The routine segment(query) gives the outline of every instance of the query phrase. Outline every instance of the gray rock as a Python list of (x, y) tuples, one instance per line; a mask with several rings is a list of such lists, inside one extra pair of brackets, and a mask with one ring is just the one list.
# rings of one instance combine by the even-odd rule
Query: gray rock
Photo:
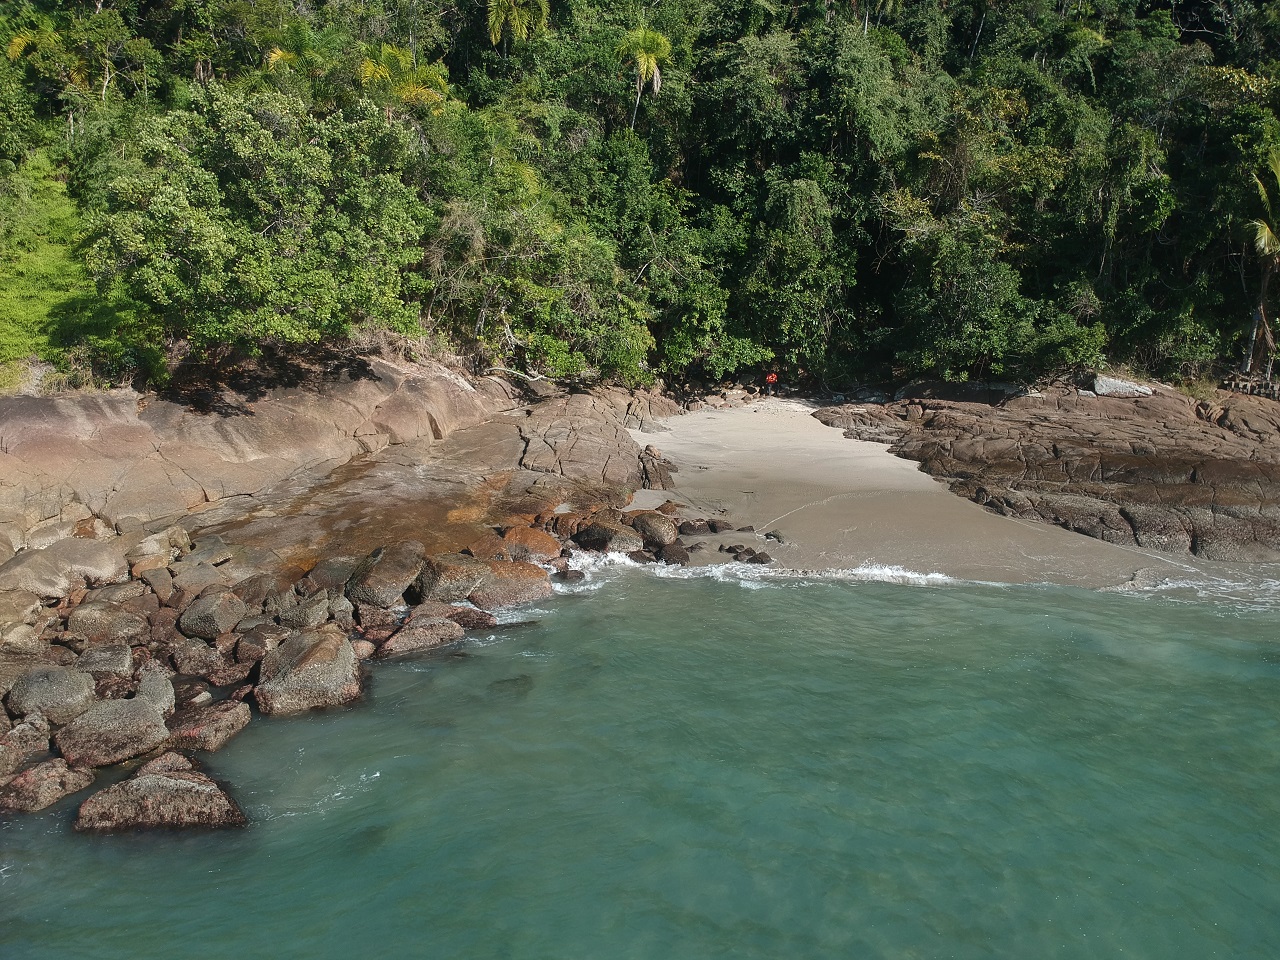
[(350, 642), (340, 629), (331, 624), (321, 628), (295, 633), (264, 657), (261, 666), (261, 681), (254, 692), (260, 711), (265, 714), (284, 714), (344, 704), (359, 697), (362, 691), (362, 677), (358, 662)]
[(145, 583), (135, 580), (131, 580), (123, 583), (110, 585), (94, 591), (88, 599), (96, 601), (118, 604), (141, 597), (148, 592)]
[(190, 762), (174, 754), (167, 754), (153, 763), (145, 765), (131, 778), (90, 796), (81, 805), (74, 829), (80, 831), (104, 831), (141, 828), (215, 828), (244, 826), (247, 821), (237, 804), (215, 781), (194, 769)]
[(317, 627), (329, 620), (330, 610), (330, 602), (326, 592), (322, 592), (301, 602), (296, 606), (280, 613), (279, 622), (283, 626), (295, 629), (303, 629)]
[(211, 640), (231, 631), (239, 621), (245, 617), (247, 610), (243, 601), (231, 591), (205, 593), (195, 599), (182, 615), (178, 623), (179, 629), (188, 636)]
[(15, 750), (23, 758), (49, 750), (50, 727), (49, 722), (42, 714), (31, 714), (18, 723), (14, 724), (10, 730), (1, 737), (0, 741)]
[(150, 751), (165, 741), (169, 734), (162, 713), (149, 701), (136, 697), (129, 700), (109, 700), (96, 703), (55, 735), (54, 740), (59, 751), (69, 764), (76, 767), (94, 767), (110, 765)]
[(438, 618), (416, 620), (402, 628), (378, 648), (377, 656), (381, 658), (429, 649), (462, 639), (465, 635), (463, 628), (452, 620)]
[(1093, 391), (1098, 397), (1125, 398), (1134, 398), (1147, 397), (1153, 395), (1153, 390), (1149, 387), (1122, 379), (1103, 375), (1097, 375), (1094, 382)]
[(227, 586), (226, 578), (219, 569), (211, 565), (187, 560), (183, 560), (172, 565), (169, 569), (175, 590), (180, 590), (192, 595), (200, 594), (210, 586), (219, 585)]
[(47, 599), (63, 599), (75, 588), (103, 586), (128, 580), (129, 567), (118, 545), (108, 542), (71, 538), (62, 540), (42, 549), (24, 551), (0, 566), (0, 591), (15, 590), (25, 591)]
[(95, 685), (92, 676), (80, 670), (57, 666), (34, 667), (18, 679), (6, 698), (7, 707), (16, 715), (41, 714), (54, 724), (66, 724), (82, 714), (92, 705)]
[(125, 644), (99, 644), (86, 649), (77, 660), (75, 665), (78, 670), (96, 674), (109, 674), (119, 676), (131, 676), (134, 670), (132, 648)]
[(354, 571), (346, 584), (346, 596), (354, 602), (366, 603), (386, 608), (399, 604), (406, 589), (416, 581), (423, 568), (425, 548), (419, 541), (408, 540), (392, 544), (371, 553)]
[(643, 511), (629, 515), (630, 526), (643, 538), (646, 546), (653, 547), (662, 547), (674, 542), (678, 536), (677, 524), (669, 517), (655, 511)]
[(34, 812), (47, 808), (61, 799), (87, 787), (94, 781), (94, 775), (91, 771), (70, 768), (64, 759), (56, 758), (39, 764), (17, 775), (0, 789), (0, 810)]
[(172, 717), (168, 725), (172, 733), (168, 746), (173, 749), (216, 751), (251, 721), (250, 707), (244, 702), (225, 700), (203, 706), (198, 706), (183, 710)]
[(644, 540), (637, 532), (622, 524), (606, 520), (597, 520), (590, 523), (573, 536), (574, 541), (584, 548), (601, 552), (610, 552), (627, 553), (644, 549)]
[(33, 593), (15, 590), (0, 591), (0, 636), (11, 627), (30, 624), (42, 609), (40, 598)]
[(135, 699), (147, 703), (164, 717), (170, 716), (175, 708), (175, 692), (170, 673), (160, 664), (153, 662), (142, 668)]
[(354, 629), (354, 606), (346, 597), (339, 596), (328, 601), (328, 615), (337, 626), (348, 632)]
[(144, 642), (150, 637), (150, 624), (145, 618), (109, 602), (95, 600), (81, 605), (73, 610), (68, 619), (67, 631), (82, 636), (89, 643), (119, 643), (132, 644)]

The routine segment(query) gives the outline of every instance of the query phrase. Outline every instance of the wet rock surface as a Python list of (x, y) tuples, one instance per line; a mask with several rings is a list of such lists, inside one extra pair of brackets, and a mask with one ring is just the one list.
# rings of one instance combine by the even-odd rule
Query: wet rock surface
[[(0, 780), (9, 810), (39, 809), (88, 786), (94, 770), (170, 752), (82, 804), (79, 829), (235, 825), (244, 818), (227, 792), (176, 751), (222, 750), (258, 713), (287, 714), (350, 704), (363, 694), (366, 659), (425, 655), (499, 624), (493, 612), (548, 597), (552, 571), (572, 582), (571, 552), (640, 549), (649, 561), (687, 562), (676, 504), (623, 514), (635, 487), (662, 487), (674, 469), (653, 446), (640, 449), (627, 430), (657, 432), (678, 407), (660, 396), (609, 389), (583, 394), (550, 389), (536, 406), (521, 409), (511, 385), (377, 363), (357, 377), (348, 371), (320, 385), (269, 391), (255, 401), (226, 391), (208, 410), (127, 393), (0, 406), (0, 535), (0, 600)], [(698, 520), (699, 532), (735, 529), (728, 520)]]
[(133, 777), (90, 796), (80, 806), (75, 826), (78, 831), (106, 831), (142, 828), (215, 828), (244, 826), (247, 821), (237, 804), (214, 780), (197, 770), (191, 761), (177, 754), (168, 753), (139, 769)]
[(1266, 561), (1280, 560), (1280, 404), (1263, 398), (1218, 391), (1212, 400), (1195, 401), (1166, 387), (1102, 383), (1107, 395), (1058, 386), (1036, 394), (1003, 398), (996, 404), (925, 396), (908, 397), (882, 406), (845, 405), (817, 410), (815, 417), (854, 438), (890, 444), (892, 453), (919, 462), (923, 471), (950, 481), (951, 490), (1003, 515), (1051, 523), (1109, 542), (1171, 552), (1189, 552), (1209, 560)]

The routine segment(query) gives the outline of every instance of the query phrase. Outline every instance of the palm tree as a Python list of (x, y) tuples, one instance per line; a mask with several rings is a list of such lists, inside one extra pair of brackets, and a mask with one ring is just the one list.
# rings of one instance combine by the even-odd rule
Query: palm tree
[(488, 24), (491, 41), (495, 47), (503, 39), (504, 33), (510, 39), (522, 41), (544, 29), (549, 16), (549, 0), (488, 0)]
[[(1242, 373), (1249, 373), (1253, 371), (1260, 335), (1266, 344), (1268, 359), (1275, 351), (1275, 343), (1266, 313), (1266, 303), (1269, 286), (1273, 276), (1280, 264), (1280, 223), (1277, 219), (1273, 206), (1273, 195), (1261, 178), (1255, 174), (1254, 179), (1265, 213), (1265, 218), (1251, 221), (1254, 232), (1255, 247), (1262, 262), (1263, 272), (1258, 305), (1254, 315), (1253, 326), (1241, 368)], [(1272, 148), (1268, 154), (1267, 165), (1276, 187), (1275, 197), (1280, 198), (1280, 148)]]
[(432, 106), (443, 102), (447, 96), (446, 73), (442, 64), (415, 64), (409, 50), (385, 43), (378, 47), (367, 47), (359, 69), (359, 77), (362, 85), (379, 93), (387, 103), (386, 110), (389, 120), (392, 113), (392, 103), (408, 106)]
[(662, 80), (659, 64), (670, 58), (671, 44), (665, 36), (642, 23), (640, 27), (629, 31), (617, 49), (617, 53), (625, 59), (634, 61), (636, 68), (636, 96), (630, 128), (634, 130), (640, 99), (646, 83), (650, 85), (653, 95), (657, 95), (661, 88)]

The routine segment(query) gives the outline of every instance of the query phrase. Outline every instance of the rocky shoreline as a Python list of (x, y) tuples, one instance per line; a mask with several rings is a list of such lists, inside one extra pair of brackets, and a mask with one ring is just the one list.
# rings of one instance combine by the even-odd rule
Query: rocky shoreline
[(1217, 391), (1211, 399), (1195, 400), (1166, 386), (1100, 378), (1091, 390), (1063, 384), (1031, 392), (921, 385), (884, 404), (845, 404), (820, 409), (813, 416), (855, 439), (886, 443), (897, 456), (918, 462), (922, 471), (948, 482), (951, 490), (1001, 515), (1053, 524), (1106, 542), (1217, 561), (1270, 562), (1280, 560), (1280, 404), (1267, 398)]
[[(574, 554), (620, 551), (638, 562), (688, 563), (700, 550), (716, 560), (771, 563), (756, 532), (665, 498), (677, 469), (656, 447), (637, 444), (632, 433), (662, 433), (662, 420), (699, 407), (728, 408), (753, 403), (756, 391), (736, 387), (680, 405), (666, 396), (611, 388), (530, 396), (498, 377), (472, 383), (442, 366), (372, 361), (319, 371), (298, 384), (253, 392), (228, 388), (197, 403), (128, 393), (3, 401), (0, 434), (0, 812), (33, 812), (85, 791), (74, 826), (81, 830), (242, 826), (247, 821), (232, 795), (199, 765), (257, 718), (339, 707), (362, 698), (377, 660), (429, 655), (497, 625), (496, 612), (549, 596), (555, 580), (574, 580)], [(813, 416), (854, 438), (878, 441), (996, 513), (1057, 524), (1113, 543), (1228, 560), (1280, 559), (1280, 417), (1273, 401), (1227, 394), (1199, 403), (1163, 388), (1129, 384), (1129, 397), (1063, 387), (1013, 396), (947, 395), (936, 386), (817, 410)], [(90, 793), (100, 776), (112, 785)]]
[[(580, 551), (623, 552), (642, 562), (684, 563), (705, 544), (685, 541), (735, 529), (722, 517), (681, 516), (671, 500), (653, 509), (625, 509), (635, 489), (669, 487), (673, 468), (655, 448), (636, 445), (627, 428), (647, 429), (681, 409), (666, 398), (614, 390), (554, 395), (524, 406), (515, 388), (501, 380), (474, 387), (444, 368), (399, 368), (379, 362), (366, 377), (343, 374), (314, 387), (281, 390), (253, 402), (228, 390), (211, 413), (128, 395), (16, 401), (0, 426), (0, 531), (0, 697), (0, 811), (31, 813), (87, 789), (108, 767), (131, 773), (80, 802), (76, 830), (241, 826), (246, 819), (232, 796), (187, 755), (217, 751), (256, 718), (347, 705), (363, 696), (371, 661), (426, 654), (496, 625), (494, 612), (551, 594), (553, 578), (574, 579), (569, 557)], [(767, 564), (768, 555), (737, 545), (733, 558)]]

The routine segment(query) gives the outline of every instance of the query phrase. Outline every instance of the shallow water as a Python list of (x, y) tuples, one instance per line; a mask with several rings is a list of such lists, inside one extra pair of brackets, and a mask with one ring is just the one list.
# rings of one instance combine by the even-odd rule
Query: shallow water
[(0, 827), (0, 957), (345, 956), (697, 958), (728, 957), (1280, 957), (1280, 614), (1237, 604), (1045, 588), (761, 580), (666, 578), (620, 568), (594, 571), (595, 581), (452, 655), (375, 667), (370, 698), (354, 708), (295, 720), (257, 720), (207, 767), (231, 784), (253, 822), (244, 832), (83, 837), (69, 831), (75, 801)]

